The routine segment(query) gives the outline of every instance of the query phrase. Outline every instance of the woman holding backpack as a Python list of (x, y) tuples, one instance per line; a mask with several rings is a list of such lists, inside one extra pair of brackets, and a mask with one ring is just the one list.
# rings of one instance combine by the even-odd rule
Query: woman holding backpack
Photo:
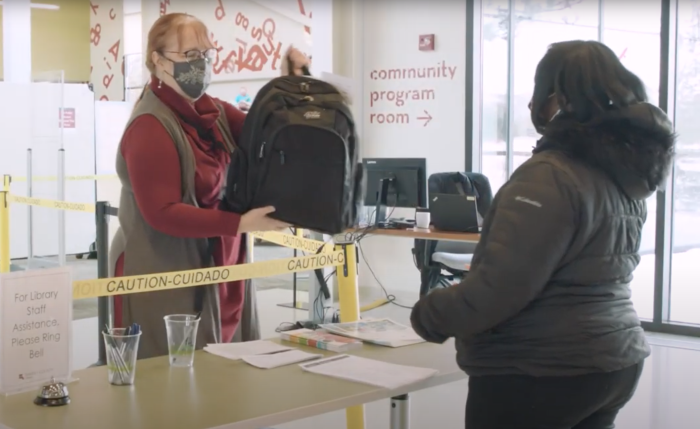
[[(135, 107), (122, 138), (117, 156), (117, 171), (122, 184), (119, 212), (120, 228), (115, 236), (110, 255), (114, 276), (128, 276), (195, 269), (244, 263), (246, 255), (246, 232), (286, 229), (286, 224), (269, 217), (273, 207), (256, 209), (242, 215), (218, 210), (232, 150), (241, 133), (246, 115), (235, 107), (206, 94), (217, 52), (212, 43), (206, 26), (198, 19), (187, 14), (171, 13), (160, 17), (149, 31), (145, 64), (153, 76)], [(141, 324), (143, 333), (139, 349), (139, 359), (168, 354), (164, 316), (171, 314), (195, 314), (201, 311), (197, 342), (198, 349), (208, 343), (231, 342), (239, 326), (245, 298), (245, 280), (199, 287), (115, 296), (115, 326)], [(309, 62), (301, 53), (292, 48), (286, 55), (297, 75)]]

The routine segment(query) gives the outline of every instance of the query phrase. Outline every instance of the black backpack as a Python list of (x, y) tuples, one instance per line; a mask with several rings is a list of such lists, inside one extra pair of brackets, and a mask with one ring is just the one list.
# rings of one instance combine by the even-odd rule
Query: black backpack
[(362, 168), (358, 161), (357, 139), (352, 114), (341, 93), (332, 85), (308, 76), (284, 76), (272, 80), (259, 91), (248, 113), (237, 148), (233, 153), (227, 179), (226, 191), (222, 201), (222, 209), (242, 214), (252, 209), (273, 205), (277, 210), (271, 216), (298, 227), (329, 234), (338, 234), (355, 225), (363, 197)]

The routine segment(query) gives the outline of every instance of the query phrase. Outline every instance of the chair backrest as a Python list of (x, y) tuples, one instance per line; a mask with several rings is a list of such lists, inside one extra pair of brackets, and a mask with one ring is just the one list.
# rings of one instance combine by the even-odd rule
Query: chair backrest
[[(479, 173), (465, 172), (447, 172), (432, 174), (428, 180), (428, 193), (463, 194), (476, 196), (477, 211), (484, 218), (490, 209), (493, 197), (489, 180), (485, 175)], [(431, 256), (437, 250), (452, 253), (469, 253), (473, 252), (474, 245), (469, 243), (457, 243), (438, 241), (430, 241), (415, 239), (413, 253), (417, 268), (422, 271), (431, 268)]]

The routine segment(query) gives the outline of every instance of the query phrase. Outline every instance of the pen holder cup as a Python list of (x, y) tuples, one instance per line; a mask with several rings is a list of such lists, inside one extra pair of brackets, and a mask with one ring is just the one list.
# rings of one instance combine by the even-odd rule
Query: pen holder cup
[(169, 315), (164, 317), (166, 326), (170, 365), (174, 367), (191, 367), (193, 364), (199, 319), (196, 315)]
[(114, 385), (130, 385), (134, 384), (136, 365), (139, 343), (141, 332), (134, 335), (127, 335), (125, 328), (115, 328), (103, 333), (107, 360), (108, 378), (109, 382)]

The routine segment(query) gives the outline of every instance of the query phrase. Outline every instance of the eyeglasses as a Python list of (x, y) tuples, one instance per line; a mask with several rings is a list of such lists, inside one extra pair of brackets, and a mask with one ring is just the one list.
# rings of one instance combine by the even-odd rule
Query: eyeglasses
[(163, 51), (166, 53), (171, 53), (176, 54), (183, 55), (188, 63), (196, 60), (204, 59), (208, 62), (212, 61), (216, 58), (217, 50), (213, 48), (202, 51), (196, 50), (190, 50), (185, 52), (169, 51)]

